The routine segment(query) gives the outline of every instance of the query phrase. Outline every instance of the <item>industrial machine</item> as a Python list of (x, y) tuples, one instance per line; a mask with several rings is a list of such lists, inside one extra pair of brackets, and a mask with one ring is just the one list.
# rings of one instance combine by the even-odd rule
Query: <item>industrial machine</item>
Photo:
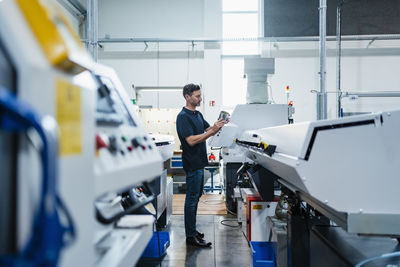
[[(236, 142), (250, 159), (277, 175), (277, 179), (284, 187), (289, 200), (288, 233), (289, 257), (292, 266), (317, 266), (328, 258), (332, 259), (330, 266), (352, 266), (370, 257), (398, 250), (391, 240), (379, 240), (372, 238), (362, 238), (357, 235), (400, 237), (400, 209), (397, 204), (400, 199), (396, 191), (399, 185), (398, 175), (396, 166), (400, 159), (399, 145), (396, 136), (400, 123), (400, 111), (394, 111), (355, 116), (339, 119), (300, 123), (247, 131)], [(275, 146), (275, 153), (266, 151), (267, 146)], [(392, 256), (397, 256), (396, 263), (400, 260), (396, 251)], [(378, 249), (379, 244), (389, 250)], [(366, 246), (367, 243), (375, 243), (375, 246)], [(327, 244), (322, 252), (321, 244)], [(344, 231), (334, 226), (340, 226)]]
[[(395, 188), (397, 183), (395, 162), (400, 162), (400, 154), (395, 136), (400, 120), (400, 112), (396, 111), (349, 117), (341, 119), (300, 123), (291, 125), (272, 127), (246, 132), (247, 138), (240, 139), (249, 143), (239, 145), (245, 148), (248, 157), (281, 177), (277, 180), (288, 188), (299, 193), (301, 197), (314, 203), (325, 214), (349, 232), (354, 233), (385, 235), (400, 235), (400, 226), (394, 222), (400, 220), (400, 210), (395, 203), (399, 200)], [(277, 146), (274, 155), (267, 155), (262, 149), (252, 144), (263, 142)]]
[[(54, 187), (59, 196), (52, 199), (46, 198), (46, 205), (51, 208), (62, 200), (70, 215), (61, 214), (60, 222), (69, 221), (75, 235), (71, 235), (70, 245), (52, 258), (54, 265), (67, 266), (119, 266), (136, 263), (152, 234), (154, 217), (150, 215), (127, 215), (153, 200), (151, 190), (147, 190), (147, 183), (162, 174), (162, 159), (154, 143), (145, 131), (133, 109), (124, 89), (113, 70), (94, 63), (56, 4), (50, 1), (26, 0), (2, 0), (0, 4), (0, 84), (14, 94), (19, 101), (26, 103), (39, 114), (55, 118), (59, 129), (58, 178)], [(34, 233), (40, 230), (44, 236), (52, 232), (43, 224), (32, 224), (36, 219), (42, 191), (40, 153), (43, 142), (34, 131), (28, 131), (24, 136), (0, 132), (1, 160), (8, 166), (2, 174), (1, 185), (10, 190), (2, 194), (0, 255), (14, 255), (15, 259), (20, 259), (28, 247), (37, 245), (30, 242)], [(24, 256), (24, 260), (33, 265), (42, 263), (36, 261), (52, 251), (39, 250), (33, 259)], [(137, 195), (128, 194), (140, 187), (144, 191)], [(122, 199), (126, 199), (122, 208), (114, 209)], [(61, 230), (54, 224), (52, 229), (59, 234)]]
[(167, 176), (168, 161), (172, 158), (175, 145), (174, 136), (170, 135), (150, 134), (150, 136), (154, 142), (161, 155), (162, 159), (164, 163), (164, 168), (162, 174), (157, 178), (152, 181), (150, 185), (154, 192), (157, 197), (152, 201), (156, 211), (156, 220), (158, 228), (164, 228), (169, 224), (170, 218), (172, 214), (173, 183), (172, 178)]
[(268, 94), (268, 75), (275, 73), (275, 62), (273, 58), (262, 58), (252, 57), (244, 59), (244, 72), (247, 78), (247, 104), (237, 105), (233, 112), (229, 123), (222, 128), (217, 134), (211, 137), (208, 144), (212, 147), (221, 147), (221, 165), (224, 181), (226, 193), (226, 204), (229, 211), (235, 213), (237, 207), (233, 191), (237, 184), (237, 171), (241, 166), (243, 162), (252, 162), (241, 150), (240, 151), (233, 140), (240, 137), (246, 130), (253, 130), (262, 127), (276, 126), (281, 125), (288, 124), (294, 112), (294, 107), (284, 104), (273, 104), (272, 96)]
[(172, 158), (174, 150), (175, 144), (175, 140), (174, 136), (170, 135), (154, 134), (150, 134), (150, 136), (154, 142), (162, 157), (162, 161), (166, 161)]
[[(151, 239), (155, 209), (151, 203), (156, 197), (147, 183), (162, 175), (162, 158), (151, 137), (145, 132), (137, 114), (133, 112), (132, 105), (123, 87), (114, 71), (106, 66), (95, 65), (92, 72), (97, 83), (97, 102), (95, 118), (96, 124), (96, 154), (94, 162), (95, 196), (95, 203), (97, 218), (94, 241), (96, 250), (95, 259), (96, 265), (103, 266), (122, 266), (138, 260), (147, 243), (142, 241)], [(133, 212), (144, 214), (150, 214), (148, 219), (142, 219), (143, 215), (132, 215)]]
[[(271, 181), (278, 181), (282, 192), (280, 202), (284, 200), (288, 206), (288, 211), (275, 211), (284, 217), (277, 219), (271, 212), (267, 220), (272, 230), (272, 240), (278, 241), (278, 247), (287, 252), (285, 261), (280, 251), (278, 266), (331, 266), (359, 266), (370, 261), (378, 261), (377, 265), (399, 263), (400, 254), (397, 242), (400, 235), (400, 210), (397, 204), (400, 199), (396, 191), (399, 185), (396, 166), (400, 159), (399, 145), (396, 138), (400, 123), (400, 111), (383, 112), (338, 119), (290, 124), (291, 110), (286, 107), (271, 113), (274, 104), (264, 104), (265, 109), (256, 111), (252, 104), (237, 107), (232, 115), (231, 122), (227, 125), (210, 141), (210, 145), (223, 147), (222, 156), (236, 155), (237, 168), (241, 162), (252, 163), (261, 167), (269, 173), (260, 179), (250, 179), (260, 197), (263, 190), (271, 190)], [(227, 199), (229, 199), (229, 185), (234, 187), (236, 183), (227, 177)], [(236, 171), (226, 167), (224, 173), (238, 176)], [(240, 122), (236, 114), (244, 114), (253, 107)], [(237, 198), (246, 190), (234, 189)], [(283, 245), (282, 238), (287, 238), (287, 247)], [(269, 121), (270, 116), (279, 121)], [(287, 234), (282, 234), (282, 229), (286, 229)], [(243, 221), (243, 215), (237, 217)], [(249, 201), (242, 198), (241, 202)]]

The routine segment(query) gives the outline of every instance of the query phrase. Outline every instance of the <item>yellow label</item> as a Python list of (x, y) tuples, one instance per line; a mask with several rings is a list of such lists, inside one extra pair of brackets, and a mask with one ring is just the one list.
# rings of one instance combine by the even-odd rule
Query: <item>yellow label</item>
[(262, 209), (262, 205), (253, 205), (253, 209), (256, 210), (261, 210)]
[(56, 92), (56, 117), (60, 130), (60, 139), (59, 152), (61, 156), (80, 154), (82, 151), (82, 134), (81, 111), (81, 88), (71, 83), (61, 79), (57, 79), (56, 84), (57, 91)]

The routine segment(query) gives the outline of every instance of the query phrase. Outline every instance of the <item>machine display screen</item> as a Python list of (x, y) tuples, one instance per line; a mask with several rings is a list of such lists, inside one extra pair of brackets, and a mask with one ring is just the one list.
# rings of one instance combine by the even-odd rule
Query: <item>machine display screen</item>
[(97, 101), (96, 118), (97, 124), (112, 125), (119, 125), (124, 124), (132, 126), (136, 126), (136, 124), (129, 113), (121, 97), (116, 89), (114, 84), (109, 78), (102, 76), (96, 76), (99, 86), (97, 96)]

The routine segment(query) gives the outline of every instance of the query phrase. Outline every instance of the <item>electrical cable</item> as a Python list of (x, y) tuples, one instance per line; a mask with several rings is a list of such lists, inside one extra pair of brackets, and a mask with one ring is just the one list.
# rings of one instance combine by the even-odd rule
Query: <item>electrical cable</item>
[[(235, 228), (240, 228), (241, 226), (237, 221), (237, 220), (224, 219), (223, 221), (222, 219), (220, 223), (225, 226)], [(236, 225), (232, 225), (224, 223), (225, 222), (235, 222), (239, 224)]]
[(224, 203), (224, 200), (205, 200), (203, 201), (202, 202), (202, 203), (210, 205), (218, 205)]
[[(42, 141), (42, 145), (40, 153), (42, 173), (41, 194), (38, 211), (35, 214), (31, 230), (32, 234), (24, 248), (16, 255), (1, 255), (0, 260), (0, 266), (56, 266), (62, 249), (71, 243), (75, 238), (75, 233), (74, 224), (72, 218), (58, 194), (57, 188), (58, 176), (58, 145), (56, 131), (57, 125), (54, 119), (50, 117), (44, 117), (37, 115), (31, 107), (17, 99), (10, 91), (4, 88), (0, 87), (0, 128), (10, 132), (14, 132), (18, 133), (25, 132), (32, 128), (36, 131)], [(59, 215), (64, 215), (66, 220), (66, 225), (62, 225)]]
[(227, 210), (228, 213), (235, 216), (238, 214), (229, 210)]
[(355, 267), (360, 267), (365, 264), (369, 262), (382, 259), (386, 259), (394, 257), (400, 257), (400, 251), (396, 251), (396, 252), (382, 254), (382, 255), (366, 259), (362, 261), (355, 265)]

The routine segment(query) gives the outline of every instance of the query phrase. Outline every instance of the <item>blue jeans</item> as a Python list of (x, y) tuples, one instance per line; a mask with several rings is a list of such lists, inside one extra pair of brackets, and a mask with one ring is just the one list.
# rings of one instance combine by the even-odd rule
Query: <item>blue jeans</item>
[(186, 237), (193, 237), (197, 235), (196, 228), (196, 218), (198, 203), (203, 191), (204, 179), (204, 170), (202, 169), (192, 171), (186, 171), (186, 194), (184, 210), (184, 216)]

